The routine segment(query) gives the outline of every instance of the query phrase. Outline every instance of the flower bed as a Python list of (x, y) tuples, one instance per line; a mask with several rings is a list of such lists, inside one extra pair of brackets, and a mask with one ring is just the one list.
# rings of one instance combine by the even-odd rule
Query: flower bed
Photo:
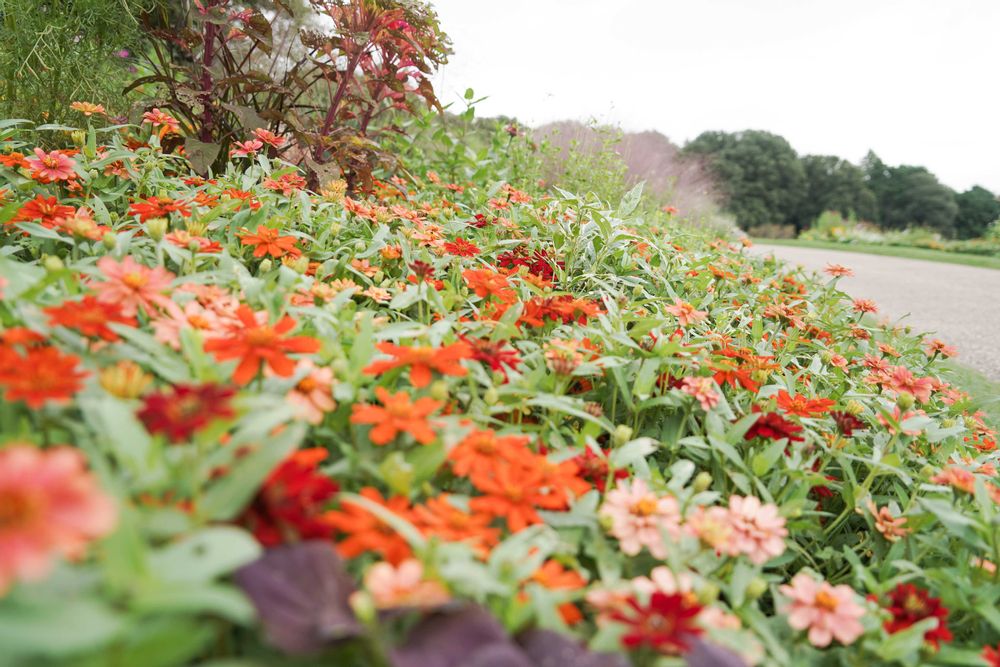
[(562, 193), (526, 192), (481, 175), (472, 183), (447, 183), (428, 171), (419, 186), (396, 179), (379, 182), (372, 197), (346, 197), (342, 182), (307, 191), (302, 177), (248, 137), (226, 172), (207, 179), (192, 174), (183, 158), (159, 148), (169, 117), (161, 111), (141, 126), (82, 133), (79, 151), (35, 151), (30, 132), (6, 123), (1, 131), (0, 370), (0, 642), (6, 654), (34, 663), (173, 665), (241, 657), (241, 664), (282, 664), (284, 654), (324, 654), (327, 665), (668, 664), (680, 654), (706, 665), (734, 657), (758, 664), (1000, 664), (997, 502), (995, 434), (942, 377), (948, 346), (875, 321), (875, 304), (849, 300), (837, 290), (838, 266), (823, 283), (747, 255), (741, 245), (703, 239), (663, 221), (636, 218), (638, 188), (616, 207)]

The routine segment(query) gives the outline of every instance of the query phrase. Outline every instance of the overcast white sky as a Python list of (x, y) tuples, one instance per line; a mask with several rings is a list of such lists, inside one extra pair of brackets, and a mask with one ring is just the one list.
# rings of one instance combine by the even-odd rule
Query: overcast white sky
[(632, 130), (656, 129), (680, 144), (706, 130), (764, 129), (784, 136), (799, 153), (834, 154), (858, 162), (870, 147), (887, 163), (925, 165), (949, 186), (962, 190), (976, 183), (1000, 193), (1000, 0), (433, 0), (445, 31), (453, 38), (455, 54), (437, 80), (442, 101), (456, 101), (467, 86), (489, 98), (478, 107), (480, 115), (510, 114), (531, 125), (562, 119), (596, 119)]

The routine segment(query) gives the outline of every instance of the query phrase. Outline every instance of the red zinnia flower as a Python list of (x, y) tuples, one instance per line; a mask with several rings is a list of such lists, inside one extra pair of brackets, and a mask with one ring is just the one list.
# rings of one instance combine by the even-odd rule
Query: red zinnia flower
[(467, 338), (463, 336), (462, 340), (471, 346), (471, 359), (487, 364), (491, 370), (502, 373), (506, 379), (508, 369), (516, 371), (521, 361), (518, 350), (510, 346), (507, 341), (498, 341), (494, 342), (486, 339)]
[(51, 228), (56, 226), (58, 220), (72, 216), (75, 212), (74, 207), (67, 205), (61, 205), (54, 196), (46, 198), (42, 195), (38, 195), (33, 199), (23, 204), (18, 211), (6, 224), (14, 224), (18, 222), (26, 222), (39, 221), (44, 227)]
[(151, 434), (162, 433), (173, 443), (188, 441), (195, 433), (217, 419), (229, 418), (236, 416), (229, 403), (235, 393), (233, 389), (212, 384), (196, 385), (178, 384), (167, 391), (151, 393), (145, 397), (143, 406), (136, 414)]
[(849, 413), (841, 411), (832, 411), (831, 415), (841, 434), (847, 437), (852, 437), (854, 429), (863, 429), (867, 425), (855, 416)]
[(790, 414), (805, 417), (809, 417), (815, 414), (822, 414), (827, 412), (836, 402), (830, 399), (820, 398), (809, 399), (801, 394), (797, 394), (793, 397), (786, 390), (780, 390), (776, 398), (777, 406)]
[(895, 634), (927, 618), (934, 617), (938, 619), (938, 626), (924, 633), (924, 640), (936, 649), (940, 647), (940, 642), (952, 641), (952, 634), (947, 627), (948, 608), (942, 606), (939, 598), (930, 597), (929, 592), (912, 584), (900, 584), (887, 595), (889, 602), (886, 608), (894, 617), (884, 622), (884, 628), (890, 634)]
[(462, 257), (473, 257), (480, 254), (481, 250), (476, 245), (458, 237), (454, 242), (446, 242), (443, 247), (447, 253)]
[[(785, 419), (777, 412), (761, 413), (758, 419), (745, 434), (744, 439), (749, 440), (759, 437), (774, 440), (786, 438), (791, 442), (804, 440), (801, 436), (795, 435), (804, 430), (802, 426)], [(761, 407), (753, 406), (752, 410), (756, 413), (761, 412)]]
[(642, 606), (634, 597), (626, 601), (631, 613), (621, 610), (613, 612), (611, 618), (628, 626), (628, 630), (621, 638), (623, 645), (631, 649), (648, 646), (661, 653), (668, 654), (678, 654), (689, 650), (688, 641), (692, 638), (703, 634), (704, 630), (696, 624), (695, 619), (703, 609), (691, 596), (679, 593), (669, 594), (654, 591), (647, 606)]
[(1000, 667), (1000, 644), (998, 644), (996, 648), (989, 646), (984, 646), (980, 657), (985, 661), (988, 667)]
[(92, 338), (99, 338), (111, 342), (118, 341), (121, 337), (106, 325), (110, 323), (120, 323), (134, 328), (137, 324), (136, 318), (123, 315), (120, 304), (101, 301), (95, 297), (89, 295), (78, 301), (66, 301), (58, 306), (48, 307), (43, 310), (49, 317), (49, 325), (58, 325), (77, 330), (80, 334)]
[(150, 197), (145, 200), (133, 203), (129, 209), (129, 214), (139, 216), (140, 221), (144, 223), (152, 218), (166, 217), (172, 212), (176, 212), (185, 217), (191, 217), (191, 210), (186, 202), (174, 200), (168, 197)]
[(267, 313), (256, 313), (245, 304), (237, 308), (236, 315), (242, 327), (237, 326), (228, 334), (206, 341), (203, 349), (213, 353), (218, 361), (241, 359), (232, 380), (240, 386), (249, 383), (265, 364), (278, 376), (289, 377), (294, 374), (296, 362), (287, 356), (288, 353), (314, 353), (320, 349), (319, 340), (304, 336), (282, 338), (295, 327), (296, 321), (287, 315), (283, 317), (273, 326), (267, 324)]
[(263, 546), (270, 547), (295, 540), (329, 539), (334, 530), (333, 525), (324, 518), (322, 512), (324, 505), (340, 490), (336, 483), (317, 471), (317, 465), (327, 457), (328, 453), (324, 448), (312, 448), (296, 451), (271, 472), (254, 499), (237, 521), (249, 529)]

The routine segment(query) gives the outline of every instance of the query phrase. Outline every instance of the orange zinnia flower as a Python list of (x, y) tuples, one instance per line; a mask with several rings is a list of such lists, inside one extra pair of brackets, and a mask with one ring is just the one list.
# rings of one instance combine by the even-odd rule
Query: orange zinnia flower
[(448, 453), (454, 474), (460, 476), (467, 476), (488, 474), (500, 460), (517, 461), (534, 454), (526, 447), (530, 440), (527, 436), (498, 436), (493, 430), (473, 430)]
[(508, 281), (506, 277), (490, 269), (471, 269), (463, 271), (462, 275), (468, 285), (479, 297), (484, 298), (495, 295), (503, 301), (509, 301), (513, 294)]
[(537, 505), (546, 501), (540, 490), (546, 481), (542, 471), (530, 461), (513, 461), (499, 460), (487, 474), (482, 474), (472, 477), (473, 485), (485, 495), (470, 499), (470, 509), (497, 518), (504, 518), (511, 532), (517, 532), (533, 524), (541, 523), (541, 519), (536, 510)]
[[(339, 552), (344, 558), (353, 558), (368, 552), (380, 553), (384, 559), (393, 564), (397, 564), (411, 556), (410, 546), (393, 528), (363, 508), (347, 500), (342, 503), (340, 511), (329, 511), (324, 514), (324, 521), (348, 537), (336, 545)], [(361, 496), (384, 507), (401, 518), (409, 519), (409, 510), (407, 498), (400, 496), (384, 499), (378, 491), (371, 487), (367, 487), (358, 492)]]
[(287, 356), (288, 353), (314, 353), (320, 349), (319, 340), (304, 336), (282, 338), (295, 327), (296, 321), (287, 315), (283, 317), (273, 326), (267, 324), (267, 313), (255, 313), (248, 305), (241, 305), (235, 313), (242, 326), (235, 328), (225, 335), (205, 341), (204, 350), (212, 352), (218, 361), (241, 359), (233, 377), (233, 382), (241, 385), (246, 384), (266, 365), (278, 376), (289, 377), (294, 374), (296, 362)]
[(55, 226), (60, 219), (72, 216), (76, 212), (73, 206), (59, 204), (55, 196), (47, 197), (38, 194), (34, 199), (24, 203), (17, 212), (6, 224), (14, 224), (18, 222), (31, 222), (37, 220), (44, 227), (51, 228)]
[(392, 395), (384, 387), (376, 387), (375, 392), (377, 397), (384, 407), (368, 404), (357, 404), (353, 406), (350, 422), (354, 424), (375, 424), (369, 433), (370, 441), (377, 445), (384, 445), (390, 442), (401, 432), (409, 433), (420, 444), (428, 444), (434, 441), (436, 435), (426, 418), (441, 407), (444, 403), (427, 397), (422, 397), (411, 403), (410, 397), (404, 390)]
[(120, 303), (107, 303), (89, 295), (78, 301), (66, 301), (59, 305), (45, 308), (44, 312), (48, 315), (50, 325), (57, 325), (77, 330), (80, 334), (92, 338), (99, 338), (112, 343), (120, 339), (119, 335), (106, 325), (113, 323), (118, 323), (133, 327), (137, 326), (137, 320), (124, 314)]
[[(532, 576), (530, 580), (549, 590), (564, 590), (571, 591), (578, 590), (586, 585), (584, 578), (576, 571), (566, 569), (557, 561), (548, 559)], [(573, 603), (567, 602), (558, 606), (560, 614), (565, 622), (569, 625), (579, 622), (583, 617), (579, 609)]]
[(468, 514), (449, 502), (447, 493), (437, 497), (428, 499), (424, 505), (414, 506), (413, 517), (416, 526), (426, 536), (432, 536), (448, 542), (465, 542), (479, 554), (484, 557), (491, 546), (497, 542), (499, 535), (499, 529), (489, 527), (491, 516), (479, 514)]
[(378, 343), (377, 348), (383, 353), (396, 357), (391, 360), (378, 360), (366, 367), (363, 372), (368, 375), (378, 375), (397, 367), (410, 366), (410, 380), (413, 387), (421, 388), (430, 384), (433, 370), (443, 375), (462, 376), (467, 375), (468, 370), (459, 364), (459, 360), (471, 358), (472, 352), (471, 346), (464, 342), (460, 342), (439, 348), (398, 346), (388, 342)]
[(38, 409), (47, 402), (62, 403), (68, 402), (74, 393), (82, 389), (82, 379), (89, 374), (78, 368), (79, 358), (73, 355), (63, 354), (55, 347), (27, 347), (25, 357), (12, 353), (4, 354), (0, 359), (0, 385), (6, 388), (5, 400), (10, 401), (22, 400), (31, 408)]
[(255, 234), (250, 234), (246, 229), (240, 237), (243, 245), (256, 247), (252, 256), (261, 257), (268, 255), (277, 258), (283, 257), (287, 254), (296, 257), (301, 256), (301, 251), (295, 247), (296, 239), (291, 236), (279, 236), (279, 230), (269, 228), (263, 225), (259, 225)]
[(827, 412), (836, 402), (830, 399), (820, 398), (809, 399), (801, 394), (797, 394), (793, 397), (785, 389), (778, 392), (776, 399), (777, 406), (790, 414), (805, 417), (809, 417), (815, 414), (822, 414)]

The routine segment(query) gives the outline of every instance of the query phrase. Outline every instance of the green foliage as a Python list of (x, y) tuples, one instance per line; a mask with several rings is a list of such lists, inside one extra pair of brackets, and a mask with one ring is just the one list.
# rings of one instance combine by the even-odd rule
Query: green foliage
[(806, 155), (801, 158), (807, 182), (807, 193), (801, 212), (801, 220), (808, 221), (814, 220), (824, 211), (836, 211), (845, 216), (854, 216), (863, 220), (874, 220), (877, 212), (877, 202), (874, 194), (865, 184), (865, 173), (858, 167), (840, 157), (821, 155)]
[(935, 176), (924, 167), (905, 165), (894, 167), (887, 166), (873, 152), (869, 152), (863, 163), (869, 187), (877, 199), (878, 209), (877, 224), (888, 229), (901, 229), (912, 226), (927, 226), (950, 237), (954, 233), (956, 215), (958, 210), (953, 191), (939, 182)]
[(957, 237), (961, 239), (967, 239), (984, 236), (992, 223), (1000, 219), (1000, 202), (995, 195), (988, 190), (980, 186), (974, 186), (968, 190), (954, 195), (958, 210), (955, 221), (955, 232)]
[(50, 123), (62, 123), (76, 116), (68, 107), (73, 100), (103, 103), (111, 113), (123, 113), (126, 106), (121, 92), (129, 77), (127, 59), (116, 54), (121, 50), (134, 50), (139, 43), (140, 33), (137, 15), (156, 0), (0, 0), (0, 114), (4, 117), (42, 119)]
[(750, 130), (736, 133), (705, 132), (685, 146), (685, 152), (705, 156), (727, 199), (727, 207), (735, 216), (740, 226), (746, 229), (768, 224), (804, 226), (801, 213), (808, 194), (808, 185), (805, 170), (796, 153), (786, 140), (777, 135), (763, 131)]

